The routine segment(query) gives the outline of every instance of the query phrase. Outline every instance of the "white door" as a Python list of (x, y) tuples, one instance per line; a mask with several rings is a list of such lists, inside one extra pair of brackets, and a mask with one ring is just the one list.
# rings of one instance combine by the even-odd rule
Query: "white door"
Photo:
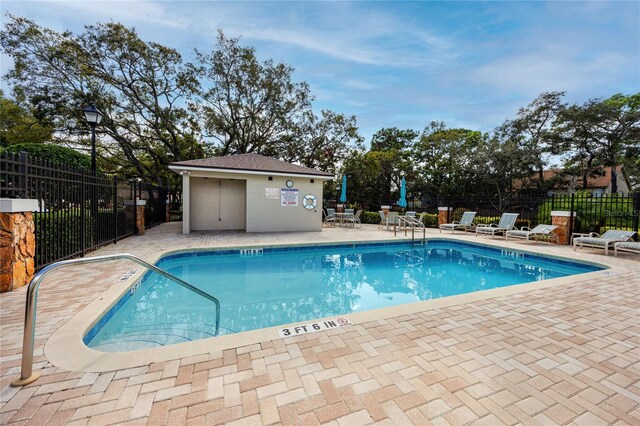
[(246, 224), (246, 182), (242, 180), (199, 178), (190, 178), (190, 217), (191, 229), (195, 231), (202, 230), (245, 230)]

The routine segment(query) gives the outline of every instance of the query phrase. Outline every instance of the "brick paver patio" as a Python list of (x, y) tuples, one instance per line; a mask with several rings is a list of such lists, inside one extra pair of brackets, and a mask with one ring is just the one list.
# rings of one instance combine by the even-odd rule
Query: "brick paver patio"
[[(629, 272), (601, 276), (566, 286), (541, 289), (420, 312), (287, 339), (279, 339), (198, 356), (103, 373), (66, 371), (47, 362), (43, 346), (51, 334), (133, 266), (124, 263), (86, 267), (74, 267), (53, 274), (42, 286), (39, 297), (35, 367), (43, 377), (25, 388), (12, 388), (7, 385), (19, 372), (25, 290), (21, 289), (1, 296), (0, 424), (275, 424), (322, 424), (355, 425), (366, 424), (568, 424), (590, 425), (610, 424), (640, 425), (640, 261), (633, 254), (616, 259), (586, 252), (579, 257), (631, 267)], [(394, 238), (393, 234), (370, 227), (353, 230), (332, 229), (319, 233), (250, 235), (238, 233), (180, 235), (179, 224), (165, 224), (140, 237), (132, 237), (98, 251), (94, 255), (126, 251), (146, 257), (157, 251), (186, 247)], [(504, 245), (575, 257), (570, 248), (512, 243)]]

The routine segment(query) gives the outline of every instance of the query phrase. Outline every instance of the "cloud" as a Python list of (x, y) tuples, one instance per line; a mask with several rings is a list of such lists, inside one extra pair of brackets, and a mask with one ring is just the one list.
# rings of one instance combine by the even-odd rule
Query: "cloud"
[[(617, 92), (629, 93), (640, 91), (640, 41), (636, 24), (640, 19), (640, 8), (633, 2), (239, 2), (145, 1), (97, 1), (1, 2), (2, 10), (33, 19), (40, 24), (59, 30), (81, 32), (83, 25), (112, 20), (135, 27), (143, 39), (159, 42), (178, 49), (187, 59), (194, 46), (206, 51), (214, 48), (216, 29), (223, 29), (228, 36), (242, 36), (241, 44), (255, 47), (259, 58), (284, 62), (295, 67), (294, 79), (308, 82), (315, 97), (314, 110), (329, 108), (341, 113), (357, 115), (362, 132), (367, 138), (381, 127), (423, 128), (430, 120), (445, 120), (452, 125), (489, 131), (545, 90), (567, 90), (567, 102), (582, 102), (592, 97), (608, 96)], [(2, 57), (2, 68), (5, 73), (11, 62)]]

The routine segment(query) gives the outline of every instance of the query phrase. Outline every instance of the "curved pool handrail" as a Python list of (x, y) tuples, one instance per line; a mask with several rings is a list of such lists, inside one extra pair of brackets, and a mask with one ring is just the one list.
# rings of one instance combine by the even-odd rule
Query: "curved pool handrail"
[(123, 259), (132, 261), (152, 271), (157, 273), (170, 280), (212, 301), (216, 306), (216, 312), (215, 335), (219, 334), (220, 310), (220, 304), (217, 298), (149, 263), (132, 254), (124, 253), (119, 254), (98, 256), (60, 261), (47, 266), (41, 270), (36, 274), (28, 285), (26, 298), (24, 328), (21, 373), (20, 377), (11, 382), (13, 387), (22, 386), (31, 383), (38, 379), (41, 375), (32, 372), (36, 315), (37, 296), (37, 292), (41, 282), (46, 274), (53, 270), (64, 266), (93, 263)]

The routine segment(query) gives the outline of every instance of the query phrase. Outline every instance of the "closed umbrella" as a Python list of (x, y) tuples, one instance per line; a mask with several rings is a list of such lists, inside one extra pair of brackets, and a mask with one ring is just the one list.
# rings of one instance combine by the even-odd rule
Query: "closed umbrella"
[(346, 175), (343, 175), (342, 182), (341, 193), (339, 201), (342, 203), (345, 203), (347, 199), (346, 197), (347, 185), (347, 179)]
[(400, 207), (405, 208), (407, 207), (406, 194), (406, 182), (404, 176), (401, 181), (400, 194), (400, 198), (397, 203)]

